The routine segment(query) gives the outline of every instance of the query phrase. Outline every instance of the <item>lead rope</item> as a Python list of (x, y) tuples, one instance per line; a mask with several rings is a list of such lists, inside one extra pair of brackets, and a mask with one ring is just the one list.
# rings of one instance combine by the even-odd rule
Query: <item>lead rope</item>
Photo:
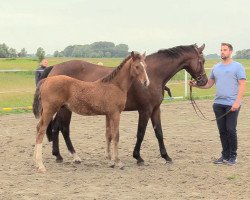
[[(229, 110), (224, 114), (222, 115), (217, 118), (211, 119), (207, 118), (200, 109), (194, 99), (192, 95), (192, 87), (190, 84), (190, 100), (193, 107), (197, 116), (201, 119), (203, 120), (214, 121), (218, 120), (222, 118), (227, 115), (227, 114), (231, 112), (231, 110)], [(199, 110), (199, 114), (198, 112)]]

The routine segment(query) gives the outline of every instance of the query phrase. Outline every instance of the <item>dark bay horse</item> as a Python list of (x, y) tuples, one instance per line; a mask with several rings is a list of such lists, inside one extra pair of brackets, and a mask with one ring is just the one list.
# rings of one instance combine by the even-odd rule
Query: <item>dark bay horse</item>
[[(160, 113), (160, 108), (164, 95), (164, 87), (169, 80), (179, 71), (183, 69), (187, 70), (190, 75), (196, 80), (198, 85), (205, 85), (207, 81), (207, 77), (205, 73), (204, 66), (205, 61), (202, 52), (205, 46), (204, 43), (200, 48), (196, 45), (179, 46), (163, 50), (161, 50), (146, 57), (147, 72), (151, 83), (147, 91), (138, 83), (134, 82), (128, 92), (128, 96), (125, 108), (125, 111), (138, 111), (139, 115), (137, 134), (137, 139), (134, 150), (133, 155), (139, 165), (145, 163), (140, 154), (141, 146), (149, 119), (151, 120), (159, 146), (161, 157), (163, 158), (168, 162), (172, 160), (168, 155), (164, 144)], [(53, 76), (62, 74), (76, 78), (80, 80), (93, 81), (109, 73), (112, 69), (105, 67), (78, 60), (74, 60), (55, 65), (54, 67), (46, 68), (44, 75), (46, 77), (49, 73), (49, 76)], [(47, 134), (49, 141), (53, 141), (53, 147), (52, 154), (56, 156), (56, 161), (61, 162), (63, 159), (59, 151), (58, 135), (61, 130), (68, 149), (72, 155), (76, 155), (75, 151), (70, 139), (70, 128), (71, 112), (65, 108), (61, 108), (54, 119), (50, 124), (47, 130)]]
[[(33, 112), (36, 118), (40, 118), (39, 122), (37, 126), (36, 145), (34, 155), (34, 159), (39, 172), (45, 172), (46, 170), (42, 160), (42, 142), (46, 130), (55, 113), (63, 106), (67, 107), (69, 110), (81, 115), (106, 115), (106, 145), (107, 143), (106, 152), (107, 158), (111, 161), (111, 165), (113, 168), (116, 164), (121, 168), (123, 168), (123, 164), (120, 160), (118, 156), (119, 129), (120, 115), (123, 110), (124, 110), (127, 97), (127, 93), (134, 80), (138, 80), (137, 83), (141, 85), (148, 86), (149, 84), (149, 80), (146, 71), (145, 55), (141, 55), (137, 53), (132, 52), (113, 72), (108, 75), (93, 82), (82, 81), (65, 75), (52, 76), (42, 80), (36, 90), (33, 105)], [(113, 143), (112, 154), (110, 150), (111, 142)]]

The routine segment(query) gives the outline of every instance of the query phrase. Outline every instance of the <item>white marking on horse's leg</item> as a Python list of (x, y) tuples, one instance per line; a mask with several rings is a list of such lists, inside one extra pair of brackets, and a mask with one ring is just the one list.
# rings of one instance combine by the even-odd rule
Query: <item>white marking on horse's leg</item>
[(81, 159), (77, 154), (76, 152), (72, 154), (71, 154), (73, 158), (73, 162), (77, 163), (81, 163), (82, 160)]
[(45, 172), (46, 170), (46, 169), (43, 163), (42, 158), (42, 143), (38, 144), (37, 143), (35, 147), (35, 151), (34, 153), (36, 165), (38, 168), (38, 172)]

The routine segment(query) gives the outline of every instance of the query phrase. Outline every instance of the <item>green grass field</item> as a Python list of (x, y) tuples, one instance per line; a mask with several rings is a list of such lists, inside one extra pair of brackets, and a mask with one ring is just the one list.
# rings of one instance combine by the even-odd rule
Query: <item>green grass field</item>
[[(33, 71), (38, 67), (38, 63), (36, 60), (29, 58), (19, 58), (15, 59), (0, 59), (0, 70), (28, 70), (24, 72), (0, 72), (0, 114), (8, 112), (2, 109), (8, 107), (14, 108), (19, 107), (26, 107), (32, 105), (33, 97), (35, 89), (34, 73)], [(173, 96), (176, 97), (184, 96), (184, 71), (181, 71), (169, 81), (168, 85), (171, 89)], [(84, 58), (84, 60), (94, 63), (102, 62), (106, 66), (113, 67), (117, 66), (121, 62), (122, 58)], [(208, 90), (205, 90), (194, 88), (193, 93), (196, 98), (212, 98), (215, 92), (214, 87)], [(48, 58), (49, 62), (49, 65), (53, 65), (69, 60), (75, 59), (77, 58)], [(220, 60), (206, 60), (205, 67), (210, 68)], [(236, 60), (243, 64), (246, 68), (250, 68), (250, 59), (246, 60)], [(248, 84), (246, 95), (250, 96), (249, 82)], [(250, 70), (246, 70), (247, 74), (247, 77), (250, 77)], [(205, 70), (209, 76), (210, 73), (210, 69)], [(10, 112), (25, 112), (20, 109), (19, 110)]]

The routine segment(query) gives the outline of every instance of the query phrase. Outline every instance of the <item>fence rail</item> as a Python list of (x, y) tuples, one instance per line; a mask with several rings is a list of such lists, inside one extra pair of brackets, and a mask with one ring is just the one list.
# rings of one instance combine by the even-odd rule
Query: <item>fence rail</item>
[[(0, 70), (0, 110), (5, 110), (5, 111), (9, 110), (22, 109), (26, 110), (27, 109), (31, 109), (31, 106), (35, 89), (35, 79), (34, 72), (37, 70)], [(166, 84), (171, 88), (173, 94), (173, 98), (165, 98), (166, 100), (171, 99), (185, 99), (188, 95), (189, 91), (188, 90), (188, 80), (191, 76), (185, 71), (184, 75), (182, 80), (176, 81), (172, 79)], [(210, 93), (201, 93), (205, 90), (198, 90), (200, 91), (194, 94), (200, 98), (214, 96), (214, 90), (210, 91)], [(250, 94), (250, 87), (247, 87), (246, 95), (249, 96)], [(250, 76), (249, 67), (245, 68), (246, 72), (247, 70), (248, 77)], [(211, 70), (213, 68), (204, 68), (207, 70)], [(250, 86), (249, 81), (247, 81), (248, 86)], [(25, 73), (29, 71), (31, 73)]]

